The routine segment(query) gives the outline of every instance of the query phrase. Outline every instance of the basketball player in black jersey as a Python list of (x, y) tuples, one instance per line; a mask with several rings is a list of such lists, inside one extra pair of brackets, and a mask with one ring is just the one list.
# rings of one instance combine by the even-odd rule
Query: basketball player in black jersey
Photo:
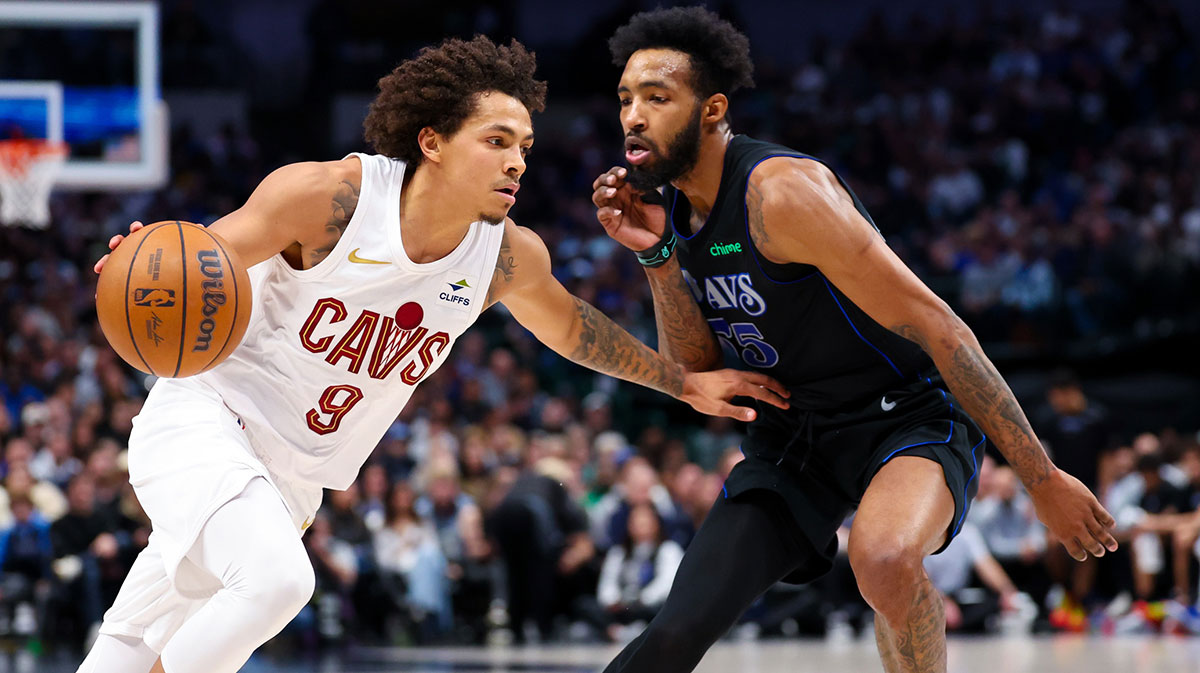
[(876, 612), (876, 640), (887, 672), (946, 671), (944, 603), (923, 570), (923, 558), (944, 548), (960, 529), (973, 496), (985, 441), (990, 440), (1014, 467), (1031, 495), (1039, 517), (1077, 560), (1116, 549), (1111, 517), (1082, 483), (1053, 466), (1011, 392), (967, 326), (896, 257), (848, 185), (821, 161), (794, 150), (731, 133), (727, 94), (752, 83), (748, 41), (736, 29), (703, 8), (677, 8), (638, 14), (609, 41), (615, 59), (624, 69), (618, 89), (628, 168), (613, 168), (593, 183), (598, 218), (611, 237), (639, 254), (653, 290), (661, 352), (694, 371), (718, 368), (725, 347), (750, 367), (769, 374), (790, 389), (791, 410), (763, 406), (741, 448), (745, 456), (729, 476), (723, 493), (689, 547), (665, 606), (642, 634), (621, 652), (607, 670), (658, 673), (690, 670), (754, 599), (778, 580), (808, 581), (827, 571), (836, 548), (836, 528), (857, 507), (848, 551), (861, 593)]

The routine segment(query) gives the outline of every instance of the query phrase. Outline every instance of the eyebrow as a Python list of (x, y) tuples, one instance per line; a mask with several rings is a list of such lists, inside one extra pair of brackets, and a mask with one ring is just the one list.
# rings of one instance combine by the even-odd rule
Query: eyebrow
[[(510, 127), (503, 124), (495, 123), (484, 127), (484, 130), (492, 130), (501, 132), (514, 137), (518, 135), (516, 131)], [(523, 140), (530, 141), (534, 139), (534, 135), (531, 131)]]
[[(663, 80), (647, 80), (640, 82), (636, 85), (638, 89), (654, 88), (671, 89), (671, 86)], [(620, 85), (617, 90), (618, 93), (625, 93), (632, 92), (630, 88), (624, 85)]]

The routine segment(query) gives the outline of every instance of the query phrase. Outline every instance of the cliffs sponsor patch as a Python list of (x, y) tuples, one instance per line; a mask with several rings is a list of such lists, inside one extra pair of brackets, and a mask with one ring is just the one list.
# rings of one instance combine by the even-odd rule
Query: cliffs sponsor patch
[(472, 304), (476, 299), (477, 277), (458, 271), (454, 271), (444, 274), (437, 297), (439, 305), (445, 305), (464, 312), (472, 311)]

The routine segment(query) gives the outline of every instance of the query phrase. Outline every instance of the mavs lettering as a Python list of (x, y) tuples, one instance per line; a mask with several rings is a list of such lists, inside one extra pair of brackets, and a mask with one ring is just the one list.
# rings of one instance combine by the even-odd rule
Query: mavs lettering
[(760, 316), (766, 309), (766, 304), (762, 297), (753, 287), (752, 280), (748, 273), (711, 276), (703, 279), (703, 299), (714, 309), (739, 309), (752, 316)]
[[(685, 268), (682, 272), (691, 293), (699, 304), (707, 303), (713, 310), (740, 310), (750, 316), (761, 316), (767, 308), (764, 298), (754, 289), (750, 275), (746, 273), (713, 276), (704, 278), (698, 283)], [(725, 348), (749, 365), (759, 368), (772, 368), (781, 360), (777, 350), (764, 340), (763, 334), (753, 322), (743, 321), (730, 323), (726, 318), (708, 318), (709, 324)]]

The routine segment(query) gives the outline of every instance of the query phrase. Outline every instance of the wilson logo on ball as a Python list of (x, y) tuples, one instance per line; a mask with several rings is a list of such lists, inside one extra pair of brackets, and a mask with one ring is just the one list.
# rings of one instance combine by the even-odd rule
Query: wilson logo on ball
[(133, 301), (136, 306), (151, 307), (171, 307), (175, 305), (175, 294), (174, 290), (161, 288), (135, 288)]
[(199, 332), (192, 352), (208, 350), (211, 344), (213, 332), (216, 328), (216, 324), (212, 317), (226, 302), (227, 298), (224, 289), (224, 272), (217, 249), (197, 251), (197, 260), (200, 266), (200, 272), (206, 279), (200, 284), (203, 290), (202, 299), (203, 305), (202, 312), (204, 316), (199, 325)]

